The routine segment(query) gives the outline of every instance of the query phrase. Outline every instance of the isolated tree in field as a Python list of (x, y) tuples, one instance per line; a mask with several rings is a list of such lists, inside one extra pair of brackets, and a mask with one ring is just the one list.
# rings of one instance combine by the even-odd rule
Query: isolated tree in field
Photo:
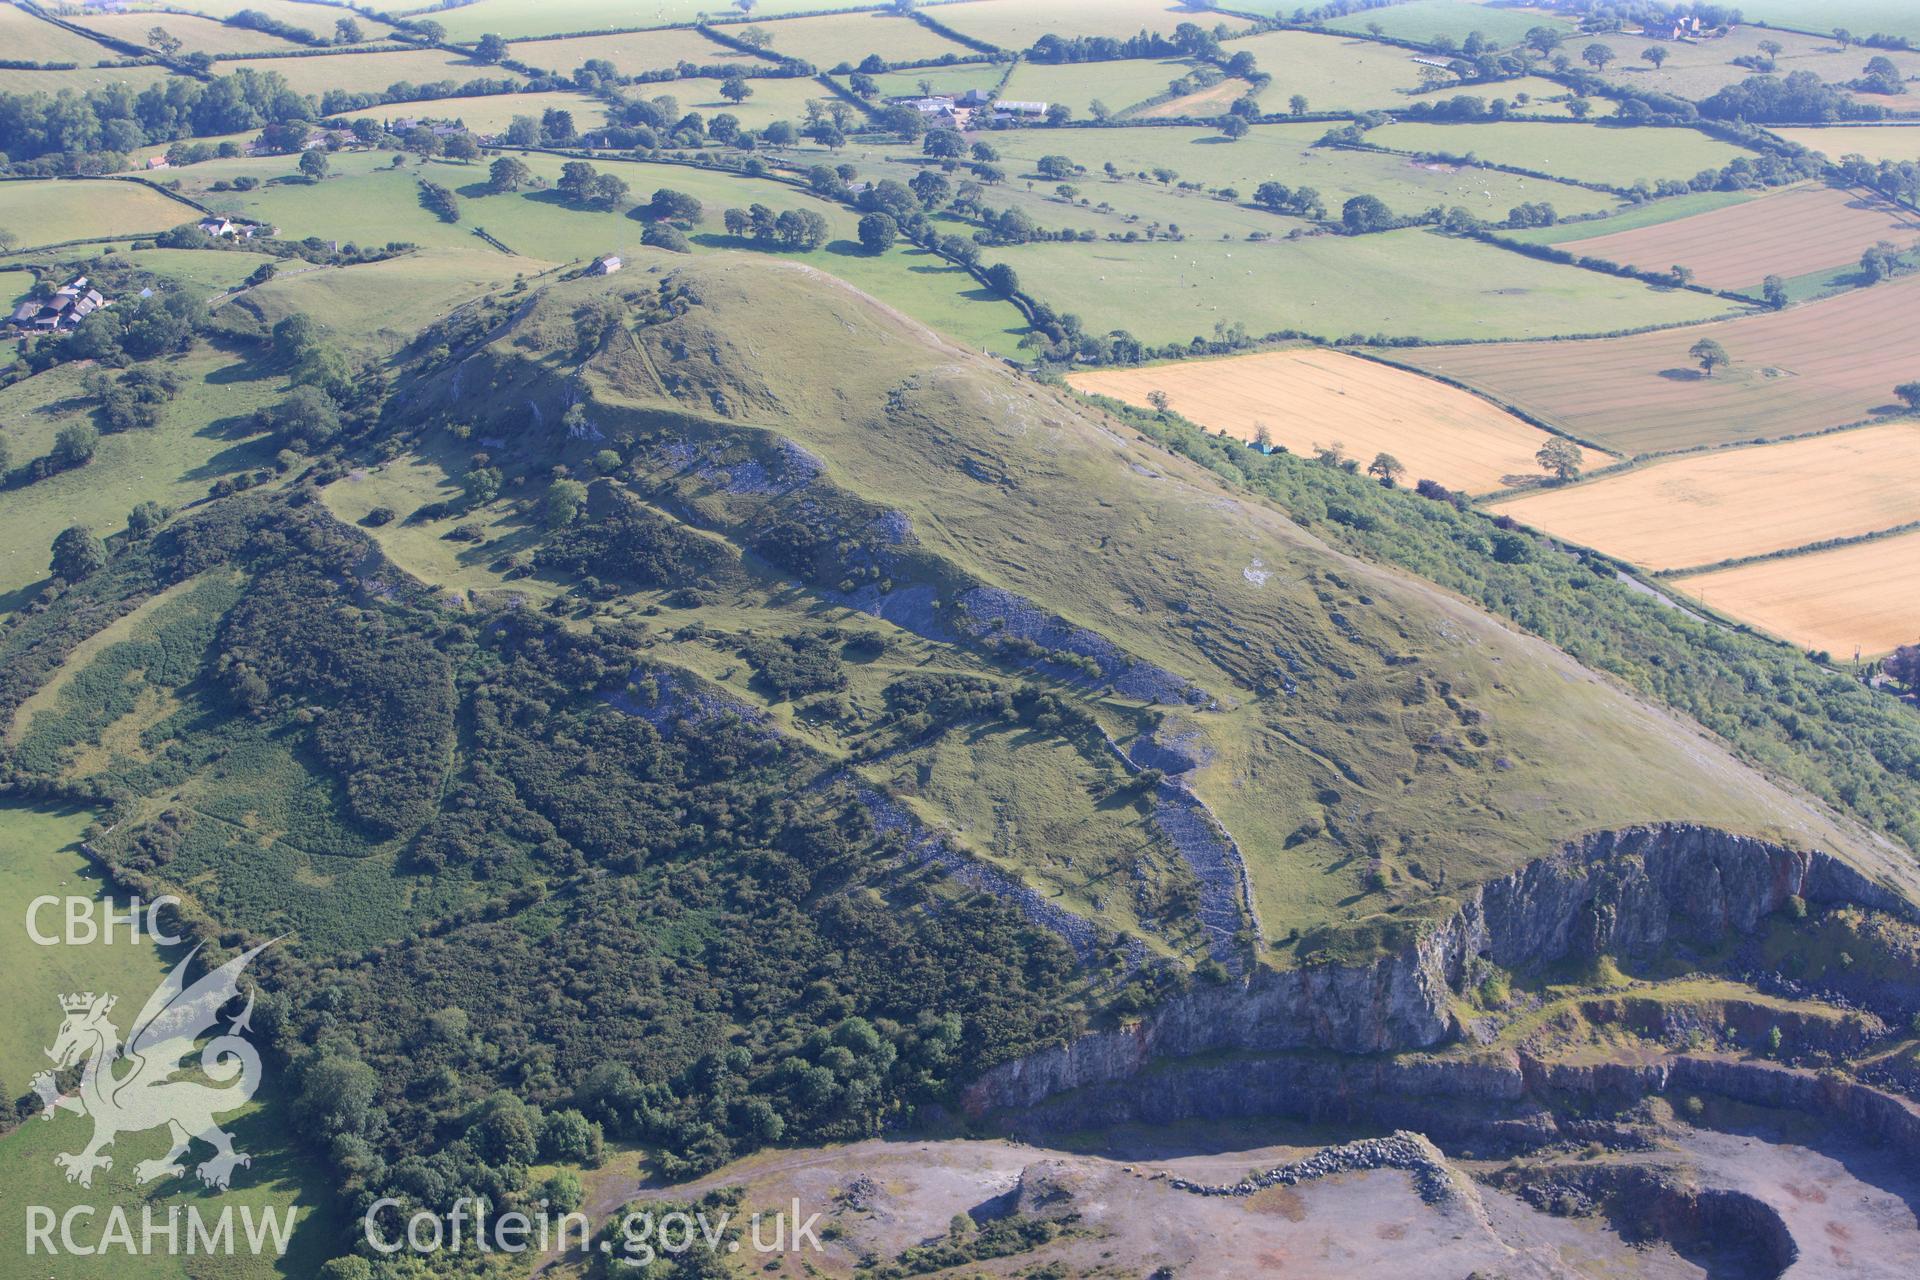
[(1789, 300), (1784, 280), (1779, 275), (1769, 275), (1763, 280), (1762, 291), (1763, 298), (1767, 305), (1776, 310), (1783, 309)]
[(1716, 368), (1730, 363), (1730, 358), (1724, 347), (1714, 339), (1702, 339), (1691, 346), (1688, 353), (1691, 359), (1700, 365), (1707, 376), (1712, 377)]
[(573, 160), (565, 163), (555, 184), (557, 190), (575, 200), (584, 200), (587, 196), (597, 172), (592, 164), (585, 161)]
[(1306, 114), (1309, 108), (1309, 101), (1304, 95), (1294, 94), (1289, 98), (1289, 109), (1291, 114), (1298, 116)]
[(473, 57), (478, 61), (491, 64), (498, 64), (508, 55), (508, 45), (504, 38), (496, 33), (486, 33), (481, 36), (475, 47)]
[(156, 25), (147, 33), (147, 44), (165, 57), (174, 57), (184, 43), (161, 26)]
[(732, 74), (725, 79), (720, 88), (721, 95), (737, 105), (753, 95), (753, 89), (744, 75)]
[(1669, 51), (1663, 46), (1656, 45), (1643, 50), (1641, 57), (1652, 64), (1655, 69), (1659, 69), (1670, 56)]
[(475, 466), (461, 476), (461, 485), (470, 506), (479, 506), (492, 501), (498, 496), (504, 477), (499, 469), (489, 466)]
[(99, 433), (90, 423), (76, 422), (64, 426), (57, 432), (51, 456), (56, 466), (63, 470), (81, 466), (92, 460), (97, 449)]
[(1168, 410), (1170, 403), (1168, 395), (1162, 390), (1156, 389), (1149, 392), (1147, 396), (1148, 404), (1157, 412), (1163, 413)]
[(1770, 59), (1776, 58), (1784, 50), (1784, 46), (1778, 41), (1769, 39), (1760, 41), (1757, 47)]
[(364, 38), (364, 33), (359, 23), (352, 18), (341, 18), (336, 21), (334, 43), (338, 45), (350, 45), (360, 43)]
[(1539, 55), (1545, 57), (1560, 47), (1564, 40), (1564, 34), (1560, 29), (1546, 26), (1536, 26), (1527, 31), (1524, 38), (1525, 44)]
[(893, 245), (898, 233), (898, 226), (893, 217), (883, 212), (873, 212), (860, 217), (857, 227), (857, 234), (862, 247), (870, 253), (880, 254)]
[(312, 148), (303, 152), (298, 163), (299, 172), (311, 181), (317, 181), (324, 177), (328, 170), (328, 159), (326, 153), (321, 148)]
[(1246, 136), (1250, 131), (1250, 125), (1243, 116), (1230, 114), (1221, 121), (1220, 126), (1221, 133), (1230, 141), (1236, 141)]
[(544, 504), (544, 516), (549, 527), (559, 528), (571, 523), (578, 517), (587, 497), (587, 487), (579, 481), (562, 478), (554, 481), (547, 492)]
[(1405, 466), (1389, 453), (1379, 452), (1367, 468), (1367, 473), (1376, 478), (1384, 487), (1393, 488), (1405, 472)]
[(52, 545), (51, 571), (56, 576), (68, 582), (78, 582), (104, 567), (107, 561), (107, 554), (103, 542), (84, 525), (75, 525), (63, 530), (55, 539)]
[(1893, 388), (1894, 395), (1905, 404), (1912, 411), (1920, 412), (1920, 379), (1900, 384)]
[(1603, 43), (1595, 42), (1583, 48), (1581, 58), (1597, 71), (1602, 70), (1616, 58), (1615, 51)]
[(1381, 200), (1371, 195), (1360, 195), (1349, 199), (1342, 207), (1342, 224), (1349, 233), (1356, 234), (1389, 229), (1395, 221), (1391, 212)]
[(1568, 482), (1578, 477), (1582, 468), (1583, 458), (1581, 449), (1570, 441), (1557, 437), (1548, 441), (1535, 455), (1537, 463), (1561, 482)]
[(533, 177), (532, 172), (524, 162), (516, 157), (504, 156), (495, 160), (490, 167), (488, 189), (495, 193), (505, 193), (517, 191)]

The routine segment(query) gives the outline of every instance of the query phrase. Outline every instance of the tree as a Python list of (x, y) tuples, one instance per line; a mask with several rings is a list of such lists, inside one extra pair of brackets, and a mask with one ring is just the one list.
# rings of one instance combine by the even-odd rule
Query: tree
[(1367, 467), (1367, 473), (1375, 477), (1384, 487), (1393, 488), (1405, 471), (1404, 465), (1391, 455), (1381, 451)]
[(1067, 124), (1071, 119), (1072, 113), (1071, 109), (1066, 103), (1049, 103), (1045, 116), (1047, 123), (1053, 126), (1059, 126)]
[(508, 48), (506, 40), (497, 33), (486, 33), (481, 36), (474, 49), (473, 57), (478, 61), (491, 64), (498, 64), (507, 56)]
[(1655, 45), (1643, 50), (1641, 57), (1652, 64), (1655, 69), (1661, 68), (1670, 55), (1668, 50), (1663, 46)]
[(285, 443), (311, 449), (323, 447), (337, 436), (342, 425), (334, 399), (316, 386), (296, 386), (290, 394), (267, 412), (269, 426)]
[(1582, 59), (1598, 71), (1604, 70), (1608, 64), (1615, 60), (1616, 54), (1610, 47), (1602, 43), (1595, 42), (1588, 45), (1581, 53)]
[(601, 173), (596, 175), (589, 185), (586, 196), (588, 202), (610, 209), (626, 200), (630, 190), (628, 183), (613, 173)]
[(470, 469), (461, 476), (461, 484), (469, 506), (480, 506), (492, 501), (498, 496), (503, 480), (503, 475), (498, 469), (490, 466), (478, 466)]
[(442, 145), (443, 154), (448, 158), (468, 164), (481, 154), (479, 144), (470, 133), (460, 132), (451, 135), (444, 139)]
[(73, 525), (62, 531), (53, 541), (50, 567), (53, 575), (69, 582), (78, 582), (103, 568), (108, 561), (104, 543), (84, 525)]
[(582, 201), (588, 198), (597, 172), (592, 164), (578, 160), (570, 160), (563, 164), (560, 176), (555, 183), (555, 188), (572, 199)]
[(1895, 275), (1901, 268), (1901, 254), (1898, 246), (1888, 241), (1880, 241), (1863, 252), (1861, 259), (1861, 271), (1869, 283), (1876, 283)]
[(359, 23), (354, 18), (347, 17), (336, 20), (334, 43), (340, 45), (359, 44), (364, 38), (364, 33)]
[(299, 171), (311, 181), (318, 181), (326, 175), (329, 163), (325, 150), (318, 148), (311, 148), (302, 152), (298, 165)]
[(1358, 234), (1390, 228), (1394, 223), (1394, 217), (1384, 202), (1372, 195), (1360, 195), (1345, 201), (1342, 211), (1342, 224), (1350, 234)]
[(892, 246), (898, 234), (898, 226), (893, 217), (883, 211), (865, 214), (859, 219), (857, 230), (859, 242), (868, 252), (878, 254)]
[(743, 74), (733, 73), (724, 80), (720, 88), (721, 95), (737, 105), (753, 95), (753, 88)]
[(1694, 278), (1694, 272), (1689, 268), (1680, 264), (1675, 264), (1670, 269), (1669, 275), (1678, 286), (1685, 287), (1691, 284)]
[(177, 55), (183, 44), (181, 39), (172, 35), (164, 27), (156, 25), (147, 34), (147, 43), (164, 57), (171, 58)]
[(1250, 125), (1244, 117), (1239, 115), (1230, 114), (1221, 121), (1220, 126), (1221, 133), (1230, 141), (1236, 141), (1246, 136), (1250, 131)]
[(697, 198), (674, 189), (660, 188), (654, 192), (646, 209), (646, 215), (650, 220), (681, 222), (691, 225), (700, 222), (703, 216), (703, 206)]
[(1763, 297), (1768, 306), (1776, 310), (1784, 308), (1788, 301), (1788, 295), (1784, 280), (1779, 275), (1769, 275), (1763, 280), (1762, 291)]
[(1900, 384), (1893, 388), (1894, 394), (1912, 411), (1920, 412), (1920, 379)]
[(544, 504), (545, 519), (550, 528), (560, 528), (572, 523), (578, 517), (587, 497), (587, 487), (579, 481), (562, 478), (554, 481), (548, 490)]
[(532, 173), (528, 166), (517, 157), (504, 156), (495, 160), (490, 167), (488, 189), (496, 194), (517, 191), (533, 177)]
[(1582, 120), (1586, 118), (1592, 113), (1593, 107), (1592, 102), (1584, 97), (1574, 97), (1567, 104), (1567, 108), (1570, 115), (1577, 120)]
[(1148, 403), (1157, 413), (1164, 413), (1169, 409), (1170, 399), (1167, 393), (1162, 390), (1150, 390), (1147, 396)]
[(1689, 357), (1699, 364), (1707, 375), (1711, 378), (1716, 367), (1730, 364), (1730, 358), (1724, 347), (1714, 339), (1701, 339), (1689, 348)]
[(144, 501), (135, 505), (130, 511), (127, 526), (127, 533), (130, 540), (139, 541), (148, 537), (169, 515), (167, 508), (154, 501)]
[(1900, 646), (1882, 662), (1882, 669), (1886, 674), (1911, 690), (1920, 689), (1920, 644)]
[(99, 439), (98, 431), (89, 423), (77, 422), (61, 427), (57, 433), (51, 455), (53, 462), (61, 469), (68, 469), (86, 465), (95, 455)]
[(1292, 115), (1299, 116), (1306, 114), (1309, 109), (1309, 101), (1304, 95), (1294, 94), (1289, 98), (1289, 110)]
[(1582, 449), (1572, 442), (1563, 438), (1555, 437), (1547, 442), (1535, 455), (1537, 463), (1561, 482), (1568, 482), (1577, 478), (1581, 471), (1583, 463)]
[(1004, 297), (1011, 297), (1019, 291), (1019, 282), (1017, 274), (1012, 267), (1005, 263), (995, 263), (986, 270), (987, 283), (996, 293)]

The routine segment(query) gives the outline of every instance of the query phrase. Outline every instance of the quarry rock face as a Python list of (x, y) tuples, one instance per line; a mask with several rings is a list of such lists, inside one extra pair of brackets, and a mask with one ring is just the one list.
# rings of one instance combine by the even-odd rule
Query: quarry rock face
[(1285, 971), (1261, 970), (1236, 983), (1200, 988), (1167, 1002), (1134, 1025), (1095, 1034), (994, 1067), (980, 1076), (963, 1097), (968, 1112), (1030, 1108), (1059, 1093), (1134, 1077), (1153, 1061), (1224, 1051), (1270, 1052), (1313, 1049), (1355, 1054), (1417, 1051), (1439, 1045), (1456, 1035), (1451, 997), (1476, 955), (1516, 970), (1610, 953), (1632, 958), (1677, 942), (1707, 947), (1729, 935), (1750, 932), (1794, 895), (1820, 905), (1856, 905), (1913, 917), (1914, 907), (1832, 856), (1689, 824), (1659, 824), (1590, 836), (1469, 891), (1451, 916), (1427, 926), (1406, 946), (1359, 964), (1311, 964)]

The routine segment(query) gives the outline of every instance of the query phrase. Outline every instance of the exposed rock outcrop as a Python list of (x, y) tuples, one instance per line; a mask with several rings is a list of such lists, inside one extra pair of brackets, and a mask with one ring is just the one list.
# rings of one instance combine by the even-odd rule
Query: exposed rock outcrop
[(1449, 1039), (1456, 1030), (1450, 1001), (1475, 955), (1515, 970), (1612, 953), (1632, 958), (1678, 943), (1708, 948), (1731, 934), (1749, 933), (1794, 895), (1816, 904), (1849, 903), (1914, 916), (1913, 906), (1823, 851), (1800, 850), (1691, 824), (1664, 824), (1596, 834), (1471, 890), (1450, 915), (1418, 930), (1409, 944), (1359, 964), (1308, 964), (1286, 971), (1261, 970), (1229, 986), (1196, 989), (1161, 1006), (1136, 1025), (1102, 1032), (995, 1067), (982, 1075), (964, 1096), (969, 1111), (1030, 1107), (1060, 1092), (1128, 1078), (1155, 1061), (1221, 1050), (1273, 1051), (1312, 1048), (1358, 1053), (1425, 1049)]

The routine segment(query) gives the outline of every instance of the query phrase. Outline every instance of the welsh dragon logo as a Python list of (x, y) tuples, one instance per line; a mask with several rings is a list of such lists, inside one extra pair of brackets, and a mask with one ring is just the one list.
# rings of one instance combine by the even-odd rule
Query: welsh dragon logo
[(199, 1049), (196, 1078), (179, 1078), (196, 1069), (189, 1060), (202, 1036), (215, 1029), (222, 1008), (239, 996), (239, 979), (246, 966), (268, 943), (242, 954), (188, 986), (185, 978), (199, 947), (180, 960), (142, 1008), (123, 1044), (109, 1017), (118, 997), (87, 992), (59, 998), (66, 1016), (53, 1046), (46, 1051), (59, 1071), (83, 1063), (77, 1093), (59, 1094), (54, 1072), (42, 1072), (31, 1081), (43, 1104), (43, 1119), (51, 1120), (62, 1110), (92, 1117), (94, 1136), (82, 1151), (54, 1156), (69, 1181), (91, 1188), (95, 1171), (112, 1169), (112, 1158), (102, 1153), (120, 1135), (167, 1126), (172, 1144), (163, 1158), (141, 1161), (134, 1170), (140, 1184), (187, 1174), (182, 1160), (196, 1137), (215, 1151), (196, 1170), (207, 1187), (228, 1188), (235, 1167), (250, 1165), (251, 1157), (234, 1149), (233, 1137), (214, 1120), (251, 1100), (262, 1078), (259, 1053), (243, 1036), (251, 1029), (252, 991), (243, 1010)]

